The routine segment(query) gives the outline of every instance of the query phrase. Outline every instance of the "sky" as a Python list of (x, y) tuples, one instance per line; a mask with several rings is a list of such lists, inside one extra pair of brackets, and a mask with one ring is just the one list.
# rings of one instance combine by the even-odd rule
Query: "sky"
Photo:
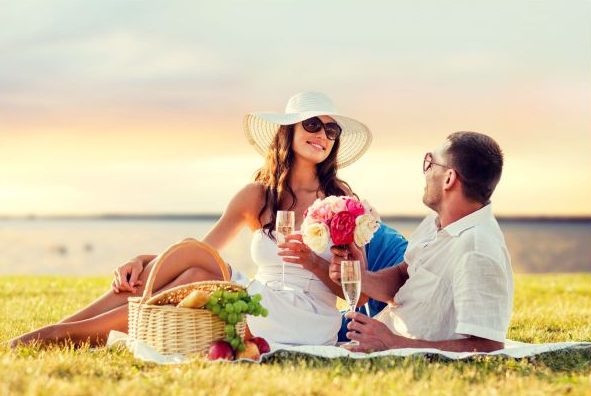
[(247, 142), (242, 129), (242, 116), (251, 111), (282, 111), (290, 95), (311, 89), (329, 94), (342, 114), (361, 120), (373, 131), (373, 144), (363, 158), (338, 173), (360, 196), (369, 200), (383, 215), (421, 215), (427, 212), (421, 201), (425, 181), (421, 169), (423, 154), (439, 146), (451, 131), (470, 130), (485, 132), (497, 140), (505, 152), (505, 170), (492, 202), (498, 215), (591, 216), (591, 0), (558, 1), (286, 1), (29, 1), (0, 3), (0, 215), (90, 215), (108, 213), (220, 213), (237, 190), (250, 181), (263, 160)]

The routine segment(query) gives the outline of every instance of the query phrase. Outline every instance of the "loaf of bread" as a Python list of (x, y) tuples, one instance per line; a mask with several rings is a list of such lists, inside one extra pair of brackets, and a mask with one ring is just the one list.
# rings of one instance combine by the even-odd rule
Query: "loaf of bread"
[(234, 292), (237, 291), (244, 290), (244, 287), (233, 283), (222, 281), (203, 281), (179, 286), (163, 291), (148, 299), (146, 303), (152, 305), (174, 305), (176, 306), (191, 293), (196, 290), (201, 291), (209, 295), (217, 290), (225, 290)]
[(202, 308), (208, 302), (210, 294), (204, 291), (198, 290), (194, 290), (185, 297), (185, 298), (180, 301), (177, 306), (179, 307), (192, 308)]

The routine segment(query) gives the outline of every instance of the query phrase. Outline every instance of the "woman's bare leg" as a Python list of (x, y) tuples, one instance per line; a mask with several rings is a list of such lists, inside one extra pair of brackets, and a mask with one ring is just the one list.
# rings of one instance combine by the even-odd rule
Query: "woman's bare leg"
[[(127, 332), (128, 322), (128, 306), (124, 304), (90, 318), (85, 319), (73, 322), (61, 322), (57, 324), (47, 326), (23, 335), (10, 341), (10, 344), (13, 348), (20, 344), (26, 344), (37, 341), (43, 344), (54, 343), (58, 343), (70, 340), (77, 345), (88, 342), (93, 346), (104, 345), (110, 331), (115, 330)], [(177, 286), (193, 282), (215, 279), (217, 275), (209, 272), (199, 267), (192, 267), (187, 269), (183, 272), (171, 282), (161, 287), (157, 292), (163, 291)]]
[[(201, 268), (211, 277), (199, 280), (222, 280), (222, 274), (217, 263), (208, 252), (203, 250), (198, 247), (189, 245), (178, 249), (162, 263), (158, 272), (154, 285), (154, 290), (157, 290), (168, 284), (189, 268)], [(155, 263), (155, 260), (149, 263), (141, 274), (139, 278), (142, 282), (142, 286), (138, 288), (136, 293), (132, 293), (126, 292), (116, 293), (110, 290), (89, 305), (74, 314), (63, 319), (58, 323), (66, 323), (75, 322), (94, 317), (118, 307), (126, 305), (129, 297), (138, 296), (142, 295), (149, 275)]]

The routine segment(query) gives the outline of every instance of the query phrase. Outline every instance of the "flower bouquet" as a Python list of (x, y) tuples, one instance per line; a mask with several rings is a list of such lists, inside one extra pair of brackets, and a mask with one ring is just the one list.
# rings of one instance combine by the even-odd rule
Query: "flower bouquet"
[(379, 227), (379, 224), (370, 205), (366, 202), (361, 202), (357, 198), (348, 196), (329, 196), (323, 199), (318, 199), (306, 210), (301, 228), (303, 242), (317, 254), (324, 252), (330, 244), (343, 246), (354, 242), (361, 247), (369, 242)]

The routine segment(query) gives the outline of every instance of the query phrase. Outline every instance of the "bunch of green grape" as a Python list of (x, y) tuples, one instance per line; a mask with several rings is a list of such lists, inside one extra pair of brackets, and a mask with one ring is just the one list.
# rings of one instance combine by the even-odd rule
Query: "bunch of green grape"
[(236, 331), (236, 324), (240, 322), (246, 314), (266, 317), (269, 311), (260, 304), (262, 297), (259, 293), (251, 296), (244, 290), (234, 292), (225, 290), (215, 290), (211, 295), (205, 307), (211, 312), (217, 316), (226, 323), (225, 328), (225, 340), (231, 345), (234, 350), (243, 351), (245, 347), (243, 340)]

